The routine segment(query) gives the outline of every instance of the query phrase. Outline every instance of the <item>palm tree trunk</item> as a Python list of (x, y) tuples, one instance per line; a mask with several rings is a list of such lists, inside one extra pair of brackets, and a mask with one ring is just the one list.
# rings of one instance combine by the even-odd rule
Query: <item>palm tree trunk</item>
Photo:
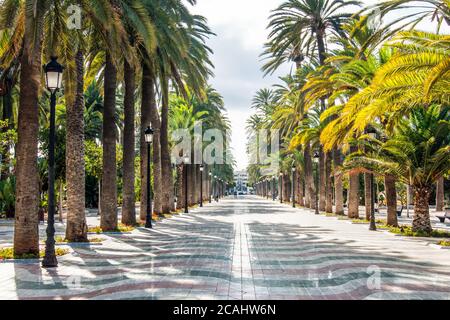
[(289, 175), (285, 175), (283, 179), (283, 202), (285, 203), (289, 203), (290, 201), (291, 185)]
[[(153, 72), (144, 62), (143, 67), (142, 86), (141, 123), (140, 151), (141, 159), (141, 181), (146, 181), (147, 175), (148, 160), (147, 155), (147, 145), (145, 141), (144, 133), (147, 127), (150, 125), (154, 128), (153, 147), (153, 187), (154, 200), (153, 203), (153, 212), (160, 215), (162, 211), (161, 194), (161, 175), (160, 132), (160, 122), (156, 102), (155, 82)], [(142, 183), (141, 190), (140, 219), (144, 221), (146, 217), (147, 207), (147, 188), (145, 183)]]
[[(320, 185), (319, 190), (320, 194), (319, 205), (319, 211), (326, 211), (326, 198), (328, 193), (327, 190), (328, 184), (327, 180), (330, 180), (330, 175), (327, 175), (327, 168), (329, 164), (331, 166), (331, 158), (327, 159), (324, 154), (322, 147), (320, 153), (320, 162), (319, 166), (320, 176)], [(322, 30), (316, 30), (316, 36), (319, 59), (320, 66), (325, 64), (325, 58), (326, 50), (324, 40), (324, 34)], [(325, 111), (326, 107), (325, 98), (320, 99), (321, 105), (321, 111)], [(326, 163), (326, 162), (330, 162), (330, 164)]]
[(304, 148), (304, 158), (305, 166), (304, 164), (305, 174), (305, 204), (307, 208), (313, 208), (313, 204), (315, 204), (315, 199), (314, 192), (315, 188), (314, 183), (314, 178), (313, 176), (314, 172), (311, 155), (311, 149), (309, 144), (306, 144)]
[(371, 183), (372, 183), (371, 174), (369, 173), (365, 173), (364, 176), (364, 186), (365, 204), (365, 208), (366, 220), (370, 220), (372, 209), (372, 196), (373, 198)]
[(325, 209), (326, 213), (333, 213), (333, 194), (332, 173), (332, 157), (333, 153), (332, 152), (328, 152), (325, 156), (326, 157), (325, 161), (326, 185), (326, 207)]
[(63, 223), (64, 218), (63, 217), (63, 202), (64, 194), (63, 185), (63, 181), (61, 180), (59, 180), (59, 200), (59, 212), (58, 217), (60, 222)]
[(111, 56), (107, 53), (106, 58), (106, 63), (104, 75), (104, 99), (103, 122), (103, 161), (101, 207), (101, 220), (100, 225), (103, 231), (111, 231), (116, 230), (118, 226), (117, 205), (117, 177), (116, 154), (116, 147), (117, 135), (115, 123), (116, 94), (117, 84), (117, 70), (112, 60)]
[(444, 177), (442, 177), (437, 181), (436, 188), (436, 210), (437, 212), (441, 212), (444, 211), (444, 187), (445, 184)]
[(179, 165), (178, 167), (177, 165), (177, 205), (176, 210), (177, 208), (179, 210), (183, 208), (184, 202), (184, 185), (183, 181), (184, 173), (183, 165)]
[[(191, 206), (196, 205), (198, 200), (197, 193), (197, 176), (196, 171), (197, 169), (195, 164), (190, 164), (189, 167), (190, 178), (188, 182), (188, 186), (190, 193), (190, 200), (189, 202)], [(190, 158), (193, 159), (193, 158), (194, 157)]]
[(296, 177), (296, 201), (299, 205), (299, 206), (303, 207), (305, 206), (304, 193), (304, 175), (299, 172), (297, 172)]
[(135, 69), (126, 60), (124, 63), (124, 80), (125, 86), (124, 109), (124, 126), (123, 149), (123, 196), (122, 219), (122, 223), (126, 225), (136, 225), (135, 193), (135, 168), (134, 170), (135, 160), (135, 91), (136, 87), (135, 80)]
[(162, 191), (162, 213), (168, 214), (174, 210), (173, 178), (172, 173), (171, 164), (171, 160), (169, 144), (168, 120), (169, 114), (169, 102), (168, 83), (166, 83), (163, 89), (164, 90), (162, 102), (161, 123), (161, 135), (160, 139), (161, 147), (161, 159)]
[[(153, 204), (153, 212), (158, 215), (162, 215), (162, 169), (161, 162), (160, 127), (160, 120), (157, 108), (156, 102), (156, 98), (154, 95), (151, 100), (150, 107), (150, 115), (152, 127), (154, 131), (153, 142), (152, 144), (153, 148), (152, 160), (153, 186), (153, 195), (154, 199)], [(155, 94), (155, 91), (152, 92)]]
[(348, 217), (351, 219), (359, 219), (359, 174), (357, 173), (350, 173), (350, 183), (348, 194)]
[(423, 232), (428, 234), (432, 232), (432, 230), (429, 212), (429, 202), (432, 188), (428, 186), (413, 186), (414, 190), (414, 208), (413, 231), (416, 232)]
[[(6, 127), (1, 129), (1, 131), (5, 132), (9, 130), (14, 128), (13, 106), (12, 95), (12, 80), (9, 80), (8, 77), (4, 80), (5, 82), (5, 87), (6, 91), (3, 97), (3, 103), (2, 107), (3, 110), (1, 119), (8, 124)], [(10, 156), (9, 147), (5, 147), (0, 153), (0, 181), (5, 180), (10, 176), (10, 173), (7, 166), (5, 165), (10, 163)]]
[(84, 56), (82, 51), (78, 50), (75, 58), (76, 68), (76, 94), (74, 102), (67, 105), (66, 156), (67, 205), (67, 216), (66, 239), (72, 242), (87, 242), (87, 226), (85, 212), (85, 171), (84, 148)]
[(398, 226), (397, 207), (397, 199), (396, 184), (396, 180), (394, 176), (390, 175), (385, 175), (385, 189), (386, 193), (387, 211), (387, 225), (396, 227)]
[(141, 104), (140, 118), (141, 116), (140, 127), (140, 178), (141, 182), (140, 205), (140, 221), (146, 221), (147, 205), (147, 183), (144, 182), (147, 181), (148, 160), (147, 149), (147, 144), (145, 141), (145, 131), (150, 124), (150, 110), (149, 103), (150, 99), (154, 96), (153, 89), (154, 91), (154, 84), (152, 75), (148, 67), (143, 63), (142, 79), (142, 83)]
[(343, 180), (341, 172), (340, 172), (342, 164), (342, 155), (339, 149), (337, 147), (334, 151), (335, 174), (335, 213), (338, 215), (344, 215), (344, 201), (343, 190), (344, 192), (343, 184)]
[[(21, 59), (20, 90), (18, 121), (18, 142), (16, 148), (16, 190), (14, 240), (14, 255), (21, 255), (26, 254), (39, 255), (38, 213), (39, 209), (39, 177), (37, 164), (39, 124), (38, 115), (38, 108), (41, 79), (41, 50), (42, 24), (43, 18), (39, 8), (34, 19), (27, 16), (25, 24), (24, 51)], [(39, 35), (34, 44), (32, 38), (27, 35)], [(26, 1), (26, 6), (31, 6), (33, 1)], [(34, 28), (39, 28), (36, 33), (32, 32)]]
[(326, 185), (327, 181), (326, 172), (326, 162), (325, 155), (322, 148), (321, 148), (320, 152), (319, 171), (320, 169), (319, 182), (319, 210), (323, 213), (326, 209)]

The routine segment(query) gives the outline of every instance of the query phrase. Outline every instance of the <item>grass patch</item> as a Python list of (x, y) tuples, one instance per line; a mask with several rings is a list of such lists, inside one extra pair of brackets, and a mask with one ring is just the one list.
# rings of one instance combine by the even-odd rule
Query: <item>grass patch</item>
[[(45, 255), (45, 250), (41, 250), (39, 254), (39, 258), (37, 255), (33, 254), (14, 255), (14, 251), (13, 248), (3, 248), (1, 249), (0, 250), (0, 260), (5, 260), (18, 259), (23, 260), (28, 259), (32, 259), (43, 258)], [(56, 257), (57, 256), (63, 256), (69, 253), (69, 249), (55, 248)]]
[[(107, 231), (108, 233), (110, 232), (123, 233), (127, 232), (131, 232), (136, 228), (133, 226), (128, 226), (120, 223), (117, 228), (117, 229), (111, 231)], [(101, 234), (104, 233), (100, 226), (95, 226), (97, 227), (92, 227), (88, 228), (88, 232), (91, 233)]]
[[(362, 219), (354, 219), (350, 221), (354, 224), (370, 224), (370, 220)], [(381, 226), (385, 226), (387, 222), (386, 220), (376, 220), (376, 224)]]
[(446, 247), (450, 247), (450, 241), (447, 241), (443, 240), (439, 242), (438, 245)]
[(440, 238), (450, 238), (450, 233), (445, 231), (438, 230), (434, 230), (430, 233), (422, 232), (414, 232), (410, 226), (402, 226), (396, 227), (386, 226), (391, 233), (398, 234), (403, 236), (412, 237), (419, 237)]
[[(61, 236), (56, 236), (55, 238), (55, 242), (58, 244), (63, 244), (74, 243), (78, 243), (76, 242), (72, 242), (68, 241), (65, 237)], [(86, 243), (102, 243), (106, 239), (98, 238), (90, 238)]]

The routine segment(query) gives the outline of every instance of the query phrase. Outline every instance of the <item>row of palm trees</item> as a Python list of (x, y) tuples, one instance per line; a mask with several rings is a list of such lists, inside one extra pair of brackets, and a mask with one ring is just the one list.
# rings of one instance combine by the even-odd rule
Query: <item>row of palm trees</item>
[[(215, 128), (225, 131), (229, 129), (221, 96), (206, 84), (212, 73), (212, 64), (209, 58), (211, 51), (204, 42), (212, 34), (204, 17), (191, 14), (187, 6), (195, 4), (195, 0), (189, 0), (189, 5), (177, 0), (79, 0), (74, 3), (81, 9), (82, 21), (81, 29), (72, 29), (68, 23), (74, 2), (65, 0), (4, 0), (0, 7), (0, 63), (2, 70), (2, 83), (7, 77), (14, 80), (5, 96), (16, 97), (17, 127), (16, 161), (14, 171), (16, 180), (14, 250), (16, 255), (39, 253), (38, 215), (40, 200), (38, 157), (44, 152), (38, 138), (40, 130), (40, 106), (43, 102), (42, 63), (50, 57), (55, 55), (65, 67), (63, 79), (64, 90), (57, 103), (64, 105), (65, 143), (65, 174), (67, 214), (66, 239), (75, 242), (87, 241), (87, 226), (85, 214), (86, 163), (85, 154), (86, 140), (94, 141), (101, 149), (101, 184), (100, 199), (101, 227), (105, 232), (118, 229), (118, 151), (118, 141), (123, 147), (123, 184), (122, 223), (136, 225), (136, 198), (140, 199), (141, 218), (145, 218), (147, 199), (146, 183), (140, 185), (140, 195), (135, 194), (135, 181), (145, 181), (148, 163), (144, 133), (149, 123), (155, 131), (152, 158), (153, 168), (154, 214), (163, 214), (175, 211), (174, 169), (172, 165), (170, 130), (180, 127), (191, 128), (192, 124), (180, 114), (186, 113), (190, 118), (203, 117)], [(92, 86), (102, 89), (102, 96), (95, 103), (85, 100), (86, 90), (92, 90)], [(231, 167), (223, 165), (207, 169), (224, 178), (232, 176)], [(192, 194), (198, 193), (199, 182), (195, 182), (199, 172), (199, 165), (189, 165), (193, 183)], [(140, 177), (136, 177), (135, 165), (138, 153), (140, 164)], [(139, 137), (138, 144), (140, 152), (136, 153), (136, 131)], [(190, 204), (197, 203), (198, 197), (192, 196)], [(188, 110), (182, 109), (180, 100)], [(180, 192), (182, 184), (178, 183)]]
[[(263, 70), (271, 74), (286, 62), (295, 63), (296, 71), (282, 79), (282, 84), (270, 89), (262, 89), (255, 96), (253, 106), (257, 111), (248, 121), (249, 136), (263, 128), (281, 130), (281, 173), (289, 177), (292, 165), (296, 167), (296, 191), (297, 203), (315, 209), (317, 195), (320, 212), (344, 214), (344, 186), (348, 189), (348, 217), (359, 218), (360, 189), (360, 175), (364, 175), (364, 194), (367, 220), (372, 212), (373, 176), (384, 183), (388, 212), (388, 225), (397, 226), (397, 188), (401, 183), (410, 186), (413, 194), (415, 211), (413, 231), (432, 232), (429, 211), (429, 202), (433, 187), (437, 182), (438, 210), (442, 210), (444, 177), (450, 172), (450, 150), (449, 93), (450, 67), (449, 35), (441, 32), (450, 24), (449, 2), (445, 0), (416, 1), (394, 0), (382, 1), (368, 8), (361, 8), (358, 1), (287, 0), (273, 11), (269, 25), (270, 33), (264, 54), (266, 61)], [(250, 166), (249, 170), (253, 183), (270, 178), (262, 174), (265, 164)], [(432, 19), (437, 27), (437, 33), (426, 32), (414, 29), (418, 23)], [(312, 155), (317, 152), (320, 158), (318, 169), (320, 179), (317, 191), (314, 185)], [(374, 18), (386, 19), (393, 11), (396, 17), (383, 24), (373, 23)], [(289, 190), (289, 179), (285, 179), (285, 190)], [(411, 7), (407, 14), (402, 10), (406, 5)]]

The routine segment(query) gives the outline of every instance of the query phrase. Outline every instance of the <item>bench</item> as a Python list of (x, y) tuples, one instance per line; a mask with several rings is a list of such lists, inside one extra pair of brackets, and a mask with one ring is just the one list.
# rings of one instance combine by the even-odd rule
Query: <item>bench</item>
[(441, 223), (445, 223), (445, 220), (448, 219), (450, 220), (450, 214), (449, 212), (450, 210), (446, 210), (445, 214), (443, 215), (445, 216), (435, 216), (439, 219)]

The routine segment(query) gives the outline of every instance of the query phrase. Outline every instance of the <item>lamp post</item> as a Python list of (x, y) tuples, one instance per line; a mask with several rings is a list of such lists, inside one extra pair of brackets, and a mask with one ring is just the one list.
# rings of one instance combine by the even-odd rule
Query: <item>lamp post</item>
[(279, 179), (280, 183), (280, 202), (282, 205), (283, 201), (283, 173), (280, 173), (280, 181)]
[(217, 203), (218, 201), (218, 189), (217, 180), (217, 176), (214, 176), (214, 185), (213, 183), (214, 188), (213, 186), (214, 192), (214, 198)]
[(316, 151), (314, 154), (313, 158), (313, 162), (316, 164), (317, 168), (317, 170), (315, 178), (315, 203), (316, 201), (315, 208), (315, 214), (318, 215), (319, 215), (319, 196), (318, 192), (319, 186), (319, 167), (318, 167), (320, 160), (320, 156), (319, 152)]
[(151, 145), (153, 141), (154, 130), (149, 126), (144, 133), (145, 142), (147, 143), (147, 153), (148, 161), (147, 166), (148, 164), (147, 171), (147, 208), (145, 228), (150, 229), (153, 227), (152, 224), (152, 216), (153, 212), (151, 194), (152, 193), (151, 188)]
[(186, 214), (189, 213), (188, 200), (188, 175), (187, 168), (189, 161), (190, 163), (190, 157), (185, 155), (183, 164), (184, 166), (183, 170), (184, 172), (184, 203), (185, 211), (184, 211)]
[[(371, 231), (375, 231), (377, 230), (375, 214), (375, 200), (374, 195), (375, 191), (374, 182), (375, 184), (374, 174), (370, 172), (369, 178), (370, 182), (369, 183), (370, 194), (372, 195), (370, 200), (371, 200), (370, 224), (369, 230)], [(368, 132), (367, 133), (371, 139), (376, 140), (377, 138), (377, 132), (374, 127), (369, 127), (366, 132)]]
[(272, 200), (275, 201), (276, 199), (276, 180), (275, 175), (272, 179)]
[(203, 179), (204, 165), (200, 165), (200, 207), (203, 207)]
[(292, 192), (291, 190), (292, 196), (292, 200), (293, 208), (297, 207), (296, 206), (295, 193), (295, 176), (296, 168), (293, 164), (291, 171), (292, 169)]
[(209, 202), (211, 205), (212, 201), (212, 172), (209, 172), (209, 189), (208, 187), (209, 195)]
[(266, 178), (265, 182), (266, 188), (266, 197), (268, 201), (270, 197), (270, 185), (269, 178)]
[(46, 65), (44, 67), (46, 86), (51, 93), (50, 110), (50, 121), (48, 167), (48, 182), (49, 186), (48, 193), (48, 215), (47, 228), (46, 232), (47, 236), (45, 248), (45, 255), (42, 264), (43, 268), (54, 268), (58, 266), (58, 263), (55, 252), (55, 228), (54, 224), (55, 208), (55, 142), (56, 138), (55, 133), (56, 103), (56, 94), (61, 87), (62, 81), (62, 75), (64, 67), (58, 63), (56, 57), (51, 57), (51, 61)]

